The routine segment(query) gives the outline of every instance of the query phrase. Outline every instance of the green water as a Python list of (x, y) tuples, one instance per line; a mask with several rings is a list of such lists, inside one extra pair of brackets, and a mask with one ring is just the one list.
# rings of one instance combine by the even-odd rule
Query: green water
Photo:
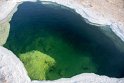
[[(10, 23), (11, 24), (11, 28), (9, 37), (5, 45), (4, 46), (12, 51), (21, 59), (25, 66), (31, 79), (46, 80), (53, 80), (65, 77), (71, 77), (78, 74), (83, 73), (94, 73), (111, 76), (114, 77), (119, 77), (123, 76), (123, 72), (124, 66), (120, 65), (123, 61), (124, 63), (123, 57), (121, 57), (123, 53), (120, 52), (114, 45), (111, 40), (102, 33), (97, 27), (86, 24), (81, 17), (81, 16), (67, 9), (61, 8), (61, 6), (46, 5), (35, 3), (27, 2), (20, 5), (18, 10), (14, 15)], [(115, 56), (118, 55), (118, 58)]]

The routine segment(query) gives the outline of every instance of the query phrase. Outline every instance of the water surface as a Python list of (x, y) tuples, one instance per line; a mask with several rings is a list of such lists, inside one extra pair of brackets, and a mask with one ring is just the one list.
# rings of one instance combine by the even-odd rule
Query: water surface
[[(25, 63), (22, 59), (21, 59), (29, 73), (30, 71), (33, 76), (32, 78), (30, 75), (31, 79), (41, 79), (52, 80), (64, 77), (69, 77), (82, 73), (95, 73), (101, 75), (105, 75), (113, 77), (123, 77), (124, 75), (124, 53), (121, 53), (115, 46), (112, 41), (101, 32), (98, 27), (93, 26), (86, 23), (80, 15), (76, 14), (73, 10), (64, 8), (61, 6), (57, 5), (39, 4), (40, 3), (25, 2), (18, 7), (18, 10), (14, 15), (10, 23), (11, 25), (10, 34), (8, 39), (5, 45), (4, 46), (12, 51), (20, 58), (20, 56), (24, 56), (23, 60), (27, 54), (28, 56), (31, 52), (35, 54), (34, 55), (40, 54), (39, 52), (46, 54), (56, 61), (55, 62), (52, 66), (47, 65), (47, 69), (41, 72), (40, 73), (40, 69), (44, 68), (40, 64), (39, 67), (33, 65), (40, 63), (35, 63), (32, 61), (35, 59), (37, 60), (35, 56), (34, 58), (29, 60), (27, 58)], [(43, 78), (37, 76), (41, 76), (38, 74), (43, 74)], [(34, 53), (34, 50), (35, 51), (39, 51), (38, 53)], [(32, 62), (32, 64), (29, 64), (28, 61)], [(29, 69), (33, 67), (36, 67), (30, 70)], [(40, 60), (42, 61), (42, 55)]]

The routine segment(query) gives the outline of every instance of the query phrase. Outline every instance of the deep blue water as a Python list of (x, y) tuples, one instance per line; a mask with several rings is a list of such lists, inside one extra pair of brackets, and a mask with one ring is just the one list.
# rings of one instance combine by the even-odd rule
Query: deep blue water
[[(78, 58), (79, 54), (81, 56), (82, 53), (87, 52), (89, 53), (91, 58), (92, 58), (93, 64), (97, 65), (96, 67), (96, 71), (94, 72), (93, 70), (93, 73), (96, 73), (100, 75), (105, 75), (113, 77), (124, 77), (124, 53), (120, 52), (115, 46), (111, 40), (102, 32), (100, 31), (98, 27), (87, 24), (80, 15), (76, 14), (73, 10), (65, 9), (60, 6), (47, 5), (39, 4), (40, 3), (25, 2), (18, 7), (18, 10), (14, 15), (10, 23), (11, 25), (10, 33), (9, 37), (5, 46), (6, 47), (13, 51), (18, 56), (19, 53), (23, 53), (34, 49), (39, 49), (35, 47), (29, 47), (31, 48), (27, 50), (26, 47), (29, 44), (31, 44), (32, 40), (33, 42), (35, 37), (41, 37), (46, 38), (49, 36), (45, 36), (49, 34), (50, 36), (52, 35), (58, 37), (56, 38), (60, 38), (73, 48), (76, 53), (79, 53), (76, 55)], [(65, 77), (69, 77), (80, 73), (84, 71), (79, 70), (79, 72), (76, 72), (72, 74), (69, 76), (62, 76)], [(47, 52), (44, 48), (42, 48), (42, 51), (47, 54), (52, 55), (51, 52)], [(75, 64), (78, 60), (79, 59), (75, 59)], [(92, 70), (88, 71), (85, 72), (92, 72)], [(43, 45), (40, 46), (43, 47), (45, 46)], [(53, 56), (51, 56), (54, 58), (57, 58)], [(61, 44), (60, 47), (61, 49)]]

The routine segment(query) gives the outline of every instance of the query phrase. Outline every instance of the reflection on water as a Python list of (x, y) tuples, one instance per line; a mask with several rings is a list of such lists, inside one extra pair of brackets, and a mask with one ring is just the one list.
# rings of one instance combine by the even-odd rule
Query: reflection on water
[[(26, 2), (20, 5), (18, 10), (14, 15), (10, 23), (11, 24), (11, 28), (9, 37), (7, 42), (4, 46), (11, 50), (12, 50), (19, 58), (22, 54), (26, 60), (25, 60), (24, 64), (29, 74), (31, 71), (31, 74), (35, 76), (31, 79), (45, 79), (52, 80), (64, 77), (69, 77), (82, 73), (92, 73), (90, 72), (96, 73), (101, 75), (105, 75), (113, 77), (123, 77), (124, 71), (123, 73), (124, 67), (124, 58), (123, 53), (120, 52), (114, 45), (111, 40), (107, 37), (100, 31), (98, 27), (92, 26), (84, 22), (80, 15), (66, 9), (64, 9), (59, 6), (45, 5), (36, 3)], [(50, 68), (51, 67), (46, 67), (44, 68), (49, 68), (41, 72), (38, 71), (40, 66), (41, 69), (42, 67), (43, 66), (39, 65), (39, 67), (33, 65), (40, 64), (33, 62), (33, 59), (31, 60), (32, 64), (27, 63), (30, 61), (24, 56), (31, 54), (29, 53), (33, 51), (39, 51), (45, 54), (46, 54), (55, 60), (55, 65)], [(45, 72), (45, 74), (43, 74), (45, 78), (39, 77), (38, 78), (39, 75)], [(32, 66), (36, 68), (32, 69), (28, 68)], [(33, 58), (37, 60), (35, 56)]]

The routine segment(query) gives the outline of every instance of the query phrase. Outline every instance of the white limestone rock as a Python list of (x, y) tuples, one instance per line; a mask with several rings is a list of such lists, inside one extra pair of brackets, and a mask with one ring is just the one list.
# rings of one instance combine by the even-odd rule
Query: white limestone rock
[(0, 45), (4, 45), (8, 37), (10, 28), (10, 24), (7, 22), (3, 23), (0, 23)]
[(115, 78), (110, 78), (106, 76), (101, 76), (91, 73), (87, 74), (89, 73), (85, 73), (83, 74), (82, 74), (75, 76), (71, 78), (64, 78), (53, 81), (32, 81), (32, 83), (124, 83), (124, 80)]
[(16, 56), (17, 55), (15, 55), (10, 51), (6, 49), (5, 48), (0, 46), (0, 83), (30, 83), (31, 81), (27, 74), (27, 73), (22, 63)]

